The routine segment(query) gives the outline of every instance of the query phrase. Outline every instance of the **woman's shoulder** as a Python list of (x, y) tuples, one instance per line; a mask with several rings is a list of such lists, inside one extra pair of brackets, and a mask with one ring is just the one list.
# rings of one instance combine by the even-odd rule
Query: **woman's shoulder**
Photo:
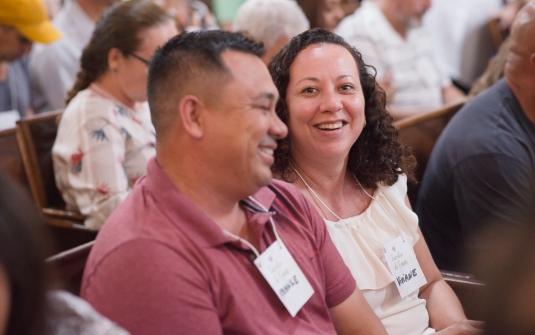
[(389, 198), (400, 199), (404, 201), (405, 197), (407, 193), (407, 176), (404, 174), (399, 174), (396, 182), (392, 186), (387, 185), (382, 182), (378, 182), (377, 185), (378, 189), (386, 196)]
[(80, 91), (68, 104), (63, 114), (64, 117), (88, 116), (93, 117), (107, 117), (112, 116), (117, 107), (114, 102), (100, 95), (89, 88)]

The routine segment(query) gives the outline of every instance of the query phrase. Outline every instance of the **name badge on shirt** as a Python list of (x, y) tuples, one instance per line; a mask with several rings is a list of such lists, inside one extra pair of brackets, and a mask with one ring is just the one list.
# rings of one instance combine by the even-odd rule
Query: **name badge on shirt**
[(386, 261), (394, 278), (394, 280), (402, 299), (427, 283), (426, 279), (422, 271), (412, 247), (400, 236), (399, 236), (383, 245)]
[(16, 122), (20, 119), (20, 115), (18, 111), (14, 110), (9, 110), (11, 111), (0, 111), (0, 130), (16, 127)]
[(254, 263), (268, 283), (275, 292), (293, 318), (301, 308), (310, 298), (313, 294), (314, 290), (286, 247), (280, 239), (271, 244), (260, 256), (255, 259)]

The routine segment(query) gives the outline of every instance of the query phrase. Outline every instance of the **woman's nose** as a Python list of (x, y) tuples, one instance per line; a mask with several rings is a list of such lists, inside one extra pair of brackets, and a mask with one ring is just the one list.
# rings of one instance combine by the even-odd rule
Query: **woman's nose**
[(339, 94), (338, 94), (333, 90), (327, 90), (329, 91), (324, 91), (323, 98), (322, 96), (321, 112), (326, 112), (335, 113), (342, 109), (342, 103)]

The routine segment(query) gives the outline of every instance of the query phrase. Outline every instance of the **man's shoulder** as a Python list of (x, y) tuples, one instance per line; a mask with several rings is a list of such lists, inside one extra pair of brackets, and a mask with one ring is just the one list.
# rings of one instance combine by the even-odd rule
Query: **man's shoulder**
[(445, 129), (442, 136), (446, 145), (455, 147), (458, 144), (464, 143), (465, 144), (455, 150), (466, 151), (475, 150), (474, 154), (483, 153), (508, 153), (507, 145), (515, 145), (515, 138), (519, 135), (517, 131), (518, 124), (513, 111), (516, 107), (517, 102), (504, 81), (500, 81), (465, 105), (452, 119)]
[[(129, 195), (106, 220), (97, 237), (86, 267), (88, 273), (95, 272), (103, 262), (110, 258), (121, 257), (124, 261), (137, 262), (136, 255), (132, 250), (145, 250), (152, 248), (178, 254), (183, 249), (187, 249), (191, 245), (174, 223), (169, 220), (147, 190), (144, 184), (145, 176), (136, 184)], [(131, 250), (125, 253), (125, 249)]]
[(517, 116), (520, 106), (504, 80), (501, 80), (469, 102), (455, 114), (441, 134), (435, 146), (430, 162), (430, 166), (438, 165), (442, 167), (446, 166), (451, 169), (469, 161), (474, 166), (478, 164), (478, 157), (492, 157), (503, 160), (524, 160), (526, 154), (531, 155), (526, 149), (525, 135)]
[(305, 204), (306, 200), (303, 195), (301, 191), (292, 184), (284, 181), (278, 180), (273, 180), (271, 184), (267, 187), (275, 193), (275, 202), (282, 206), (286, 209), (291, 210), (303, 211), (306, 206)]

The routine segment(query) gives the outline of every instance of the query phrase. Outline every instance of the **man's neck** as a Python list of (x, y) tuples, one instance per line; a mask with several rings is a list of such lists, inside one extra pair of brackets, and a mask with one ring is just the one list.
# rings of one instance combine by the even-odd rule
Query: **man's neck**
[(402, 22), (400, 22), (396, 16), (396, 8), (386, 1), (377, 1), (376, 4), (383, 14), (394, 30), (400, 35), (402, 39), (406, 39), (406, 36), (408, 31), (408, 27)]
[(521, 75), (514, 76), (506, 74), (506, 80), (508, 85), (515, 96), (519, 102), (524, 113), (533, 124), (535, 124), (535, 88), (533, 84), (533, 78), (526, 78)]
[(195, 204), (216, 223), (222, 228), (240, 237), (245, 223), (245, 216), (244, 211), (240, 204), (241, 197), (233, 194), (212, 183), (209, 176), (214, 174), (205, 173), (203, 167), (198, 164), (193, 164), (185, 157), (180, 155), (158, 154), (158, 143), (157, 146), (157, 160), (162, 169), (175, 186), (191, 201)]
[(93, 22), (97, 22), (100, 17), (102, 14), (108, 7), (107, 5), (102, 3), (98, 1), (90, 0), (76, 0), (78, 4)]

